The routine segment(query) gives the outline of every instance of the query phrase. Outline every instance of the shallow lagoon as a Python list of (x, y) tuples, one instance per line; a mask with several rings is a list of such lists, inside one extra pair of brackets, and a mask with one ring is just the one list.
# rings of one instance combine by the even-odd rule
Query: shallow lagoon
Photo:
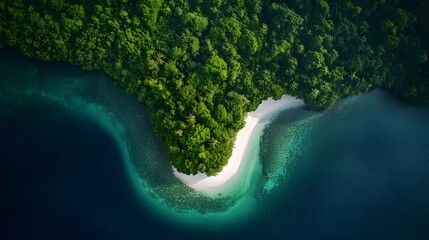
[(0, 55), (0, 120), (1, 208), (2, 234), (14, 238), (43, 237), (69, 237), (117, 239), (139, 239), (150, 236), (210, 236), (214, 237), (225, 236), (287, 238), (291, 239), (326, 238), (400, 237), (418, 239), (429, 235), (429, 109), (406, 105), (385, 92), (379, 91), (341, 100), (334, 108), (318, 114), (298, 108), (282, 112), (266, 127), (260, 139), (254, 139), (252, 150), (247, 156), (257, 160), (244, 175), (237, 194), (209, 198), (186, 187), (173, 176), (171, 168), (149, 122), (148, 111), (103, 74), (85, 72), (67, 64), (45, 63), (27, 59), (10, 50), (1, 50)]

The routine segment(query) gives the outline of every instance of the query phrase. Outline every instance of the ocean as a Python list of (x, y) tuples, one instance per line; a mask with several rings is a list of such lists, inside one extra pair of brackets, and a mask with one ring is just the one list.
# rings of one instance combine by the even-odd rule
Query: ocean
[(0, 239), (145, 239), (174, 237), (178, 239), (204, 238), (269, 239), (427, 239), (429, 235), (429, 108), (408, 105), (393, 95), (380, 90), (358, 96), (342, 99), (331, 109), (321, 112), (313, 112), (300, 108), (289, 109), (277, 114), (253, 142), (252, 150), (246, 157), (256, 159), (257, 164), (250, 166), (237, 188), (239, 193), (210, 198), (187, 187), (174, 177), (162, 144), (158, 140), (150, 123), (148, 110), (101, 72), (86, 72), (66, 63), (46, 63), (26, 58), (12, 49), (2, 49), (0, 56)]

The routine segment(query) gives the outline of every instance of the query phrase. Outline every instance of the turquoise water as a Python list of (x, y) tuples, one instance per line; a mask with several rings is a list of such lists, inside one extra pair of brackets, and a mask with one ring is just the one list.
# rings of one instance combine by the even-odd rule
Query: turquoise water
[(174, 177), (162, 146), (151, 128), (147, 109), (101, 73), (85, 72), (67, 64), (45, 63), (27, 59), (10, 50), (1, 50), (0, 55), (0, 131), (1, 221), (0, 232), (8, 238), (24, 239), (33, 238), (69, 238), (138, 239), (150, 237), (213, 237), (305, 239), (345, 238), (352, 239), (398, 237), (402, 238), (425, 239), (429, 236), (429, 109), (407, 105), (385, 92), (379, 91), (341, 100), (332, 109), (317, 113), (298, 108), (286, 110), (278, 115), (265, 129), (260, 137), (254, 139), (249, 158), (256, 158), (257, 164), (245, 170), (252, 173), (237, 186), (237, 194), (209, 198), (187, 187)]

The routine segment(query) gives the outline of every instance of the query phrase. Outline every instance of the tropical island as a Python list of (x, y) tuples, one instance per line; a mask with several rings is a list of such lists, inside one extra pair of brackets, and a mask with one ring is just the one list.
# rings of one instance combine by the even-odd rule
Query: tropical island
[(102, 0), (80, 1), (64, 0), (45, 0), (36, 2), (21, 0), (0, 1), (0, 47), (15, 47), (27, 56), (47, 61), (63, 61), (79, 66), (86, 70), (97, 70), (107, 73), (116, 83), (150, 108), (152, 123), (158, 136), (163, 142), (172, 164), (178, 172), (195, 175), (202, 172), (211, 177), (221, 172), (231, 156), (235, 138), (244, 125), (246, 114), (253, 111), (267, 98), (280, 99), (285, 93), (303, 100), (308, 108), (318, 110), (328, 108), (341, 98), (366, 92), (377, 87), (394, 92), (412, 103), (429, 104), (428, 35), (428, 3), (424, 1), (390, 1), (380, 0), (332, 1), (318, 0), (266, 1), (260, 0), (204, 1), (124, 0), (120, 1)]

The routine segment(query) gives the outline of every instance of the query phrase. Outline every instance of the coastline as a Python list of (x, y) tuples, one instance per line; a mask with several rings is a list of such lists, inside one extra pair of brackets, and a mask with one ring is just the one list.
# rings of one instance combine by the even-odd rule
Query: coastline
[(256, 139), (260, 139), (258, 135), (262, 133), (262, 131), (255, 131), (258, 125), (267, 123), (279, 112), (289, 108), (302, 106), (304, 105), (303, 101), (289, 95), (283, 95), (281, 99), (276, 101), (271, 98), (263, 101), (254, 112), (249, 112), (245, 120), (245, 126), (237, 134), (233, 149), (232, 154), (228, 162), (224, 167), (222, 171), (215, 176), (208, 176), (204, 173), (199, 173), (195, 175), (188, 175), (178, 172), (173, 166), (173, 174), (183, 183), (192, 188), (207, 194), (212, 194), (227, 190), (231, 181), (244, 164), (250, 143)]

